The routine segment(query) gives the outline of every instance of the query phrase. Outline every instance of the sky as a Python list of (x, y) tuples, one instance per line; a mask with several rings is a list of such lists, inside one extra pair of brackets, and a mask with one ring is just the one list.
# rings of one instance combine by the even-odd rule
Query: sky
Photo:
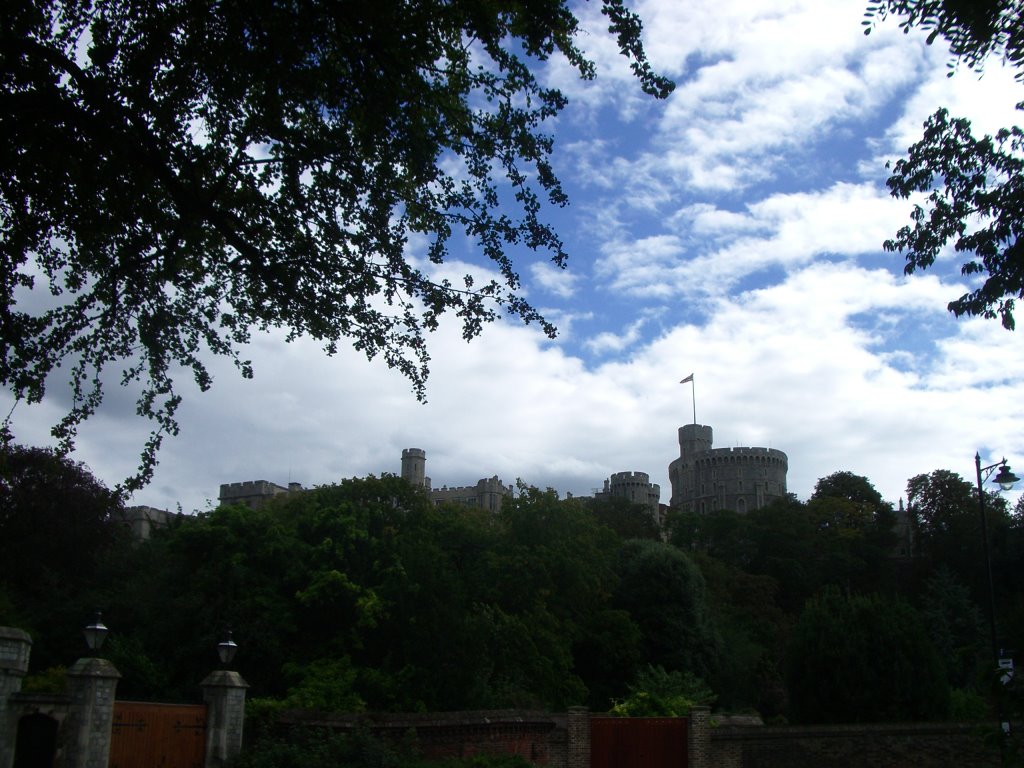
[[(402, 448), (422, 448), (434, 487), (468, 485), (491, 475), (576, 495), (592, 494), (614, 471), (645, 471), (669, 502), (668, 464), (679, 455), (677, 429), (693, 420), (713, 427), (715, 447), (758, 446), (783, 450), (789, 458), (788, 490), (806, 500), (818, 479), (839, 470), (865, 476), (894, 504), (911, 476), (946, 468), (973, 480), (975, 451), (987, 465), (1003, 458), (1024, 471), (1024, 431), (1021, 426), (1024, 344), (996, 321), (953, 318), (945, 305), (969, 289), (954, 253), (947, 253), (927, 272), (904, 276), (902, 256), (885, 252), (881, 244), (909, 221), (911, 203), (888, 196), (886, 162), (900, 159), (938, 106), (971, 120), (978, 134), (1018, 122), (1022, 87), (995, 61), (980, 76), (967, 69), (947, 78), (948, 49), (919, 33), (903, 34), (891, 19), (866, 37), (861, 26), (865, 2), (856, 0), (646, 0), (632, 5), (644, 20), (646, 50), (655, 69), (678, 83), (671, 97), (661, 102), (643, 94), (617, 51), (596, 4), (581, 6), (582, 46), (599, 67), (596, 81), (582, 83), (563, 60), (537, 68), (542, 80), (567, 94), (570, 105), (544, 128), (555, 138), (553, 162), (572, 203), (567, 209), (545, 209), (571, 254), (568, 270), (557, 270), (541, 256), (515, 256), (528, 299), (560, 328), (557, 340), (514, 321), (494, 323), (469, 345), (451, 323), (428, 338), (431, 360), (426, 403), (419, 403), (404, 377), (346, 347), (330, 358), (308, 338), (285, 344), (282, 333), (258, 334), (243, 355), (254, 362), (255, 378), (245, 381), (228, 362), (211, 359), (214, 387), (202, 394), (183, 377), (179, 435), (165, 440), (153, 481), (129, 502), (192, 513), (215, 506), (221, 483), (259, 479), (312, 486), (370, 474), (399, 473)], [(75, 456), (111, 487), (134, 471), (151, 424), (135, 416), (134, 396), (113, 386), (100, 413), (82, 429)], [(63, 404), (57, 399), (13, 411), (14, 436), (22, 443), (44, 445)], [(457, 274), (474, 268), (468, 253), (446, 268)]]

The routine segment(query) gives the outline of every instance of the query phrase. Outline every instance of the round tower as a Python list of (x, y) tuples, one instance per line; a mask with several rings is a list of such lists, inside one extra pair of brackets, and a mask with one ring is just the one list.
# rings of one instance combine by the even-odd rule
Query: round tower
[(786, 481), (789, 460), (784, 452), (773, 449), (752, 447), (713, 448), (711, 426), (692, 424), (679, 428), (680, 457), (670, 462), (669, 473), (672, 489), (671, 506), (682, 510), (704, 513), (720, 510), (732, 510), (741, 514), (763, 507), (775, 499), (783, 497), (787, 494)]
[(710, 450), (713, 444), (713, 431), (712, 426), (692, 424), (687, 424), (678, 429), (678, 440), (680, 448), (680, 457), (686, 459)]
[(425, 461), (426, 457), (424, 449), (414, 448), (408, 448), (402, 450), (401, 477), (415, 487), (425, 487), (426, 483), (425, 468)]

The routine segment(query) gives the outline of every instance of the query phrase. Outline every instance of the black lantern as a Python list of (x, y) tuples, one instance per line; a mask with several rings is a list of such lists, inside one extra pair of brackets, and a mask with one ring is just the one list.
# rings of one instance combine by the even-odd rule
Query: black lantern
[(232, 638), (232, 631), (228, 629), (223, 640), (217, 646), (217, 652), (222, 663), (226, 666), (232, 662), (238, 649), (237, 645)]
[(109, 631), (109, 629), (103, 624), (100, 611), (96, 611), (95, 615), (91, 623), (82, 630), (87, 644), (91, 651), (98, 652), (102, 646)]
[(1011, 470), (1009, 465), (1002, 463), (1000, 467), (999, 471), (991, 481), (995, 483), (1004, 491), (1008, 491), (1012, 489), (1013, 485), (1020, 480)]

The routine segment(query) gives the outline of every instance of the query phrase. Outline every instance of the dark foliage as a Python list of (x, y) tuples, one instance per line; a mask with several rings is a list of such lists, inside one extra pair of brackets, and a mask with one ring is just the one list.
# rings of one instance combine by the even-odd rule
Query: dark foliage
[(33, 662), (42, 668), (67, 663), (85, 650), (80, 630), (88, 622), (107, 588), (103, 564), (128, 545), (128, 537), (121, 518), (122, 506), (119, 497), (100, 483), (83, 464), (65, 459), (46, 449), (9, 446), (0, 449), (0, 597), (0, 623), (19, 625), (37, 637), (33, 647)]
[(942, 661), (927, 636), (919, 616), (902, 600), (876, 597), (843, 597), (836, 591), (830, 591), (808, 602), (801, 615), (791, 647), (789, 686), (793, 716), (802, 723), (889, 722), (941, 719), (947, 715), (949, 704), (949, 689)]

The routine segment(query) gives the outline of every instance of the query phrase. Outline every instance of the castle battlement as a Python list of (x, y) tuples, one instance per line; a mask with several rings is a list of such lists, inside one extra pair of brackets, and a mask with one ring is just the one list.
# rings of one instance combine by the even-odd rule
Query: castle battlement
[(650, 477), (648, 473), (636, 471), (625, 471), (614, 473), (610, 477), (611, 484), (639, 483), (644, 484), (650, 483)]
[(788, 466), (788, 456), (782, 451), (775, 449), (755, 447), (733, 447), (729, 448), (712, 448), (693, 460), (704, 463), (725, 463), (752, 459), (769, 460), (780, 462)]
[(274, 489), (287, 490), (276, 484), (265, 480), (236, 482), (220, 485), (222, 498), (226, 491), (233, 495), (246, 495), (254, 493), (270, 491)]

